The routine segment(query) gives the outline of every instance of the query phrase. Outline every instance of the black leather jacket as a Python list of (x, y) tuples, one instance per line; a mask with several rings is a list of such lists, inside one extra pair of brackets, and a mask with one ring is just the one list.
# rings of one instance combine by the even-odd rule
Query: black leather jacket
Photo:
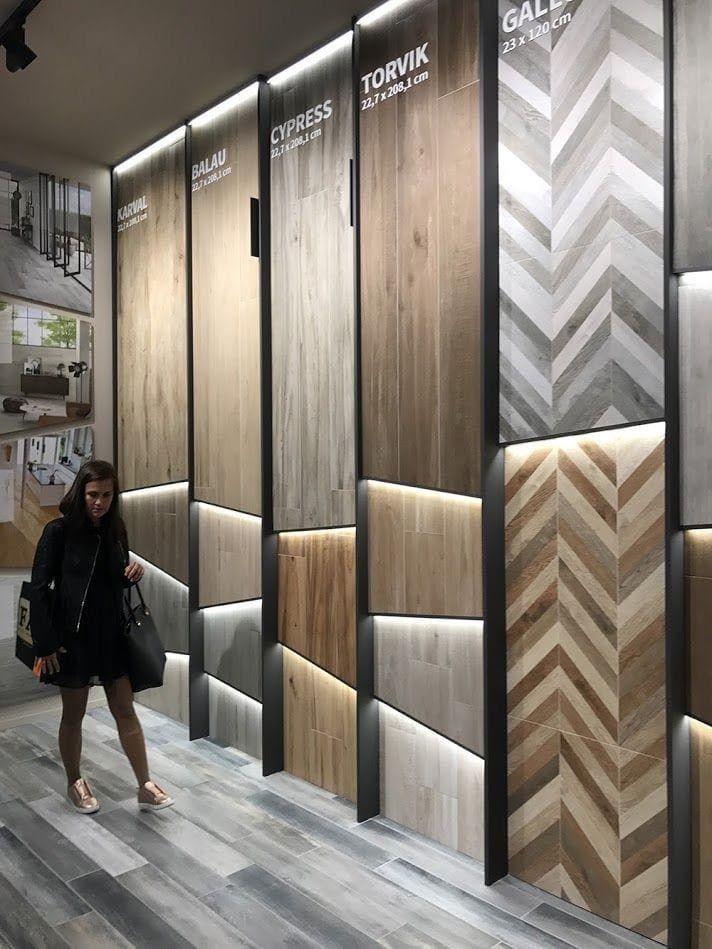
[[(37, 547), (32, 570), (30, 590), (30, 620), (32, 636), (38, 657), (50, 655), (77, 635), (88, 590), (95, 566), (99, 547), (99, 538), (89, 528), (78, 533), (69, 531), (65, 517), (60, 517), (46, 525)], [(117, 611), (122, 611), (123, 590), (132, 584), (125, 579), (124, 572), (128, 562), (128, 543), (123, 525), (119, 531), (120, 539), (114, 544), (110, 555), (112, 559), (112, 574), (116, 576), (115, 594)]]

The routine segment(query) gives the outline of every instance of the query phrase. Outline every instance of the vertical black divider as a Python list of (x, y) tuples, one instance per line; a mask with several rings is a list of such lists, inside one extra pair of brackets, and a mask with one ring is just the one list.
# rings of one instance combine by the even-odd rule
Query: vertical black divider
[(111, 460), (118, 471), (118, 304), (117, 233), (118, 184), (116, 171), (112, 168), (110, 189), (111, 237), (112, 323), (112, 449), (113, 456)]
[(258, 94), (259, 216), (261, 374), (262, 490), (262, 736), (263, 774), (268, 775), (284, 769), (283, 662), (282, 648), (278, 640), (278, 606), (277, 535), (274, 530), (273, 503), (272, 367), (271, 348), (271, 271), (270, 152), (270, 88), (265, 79), (260, 77)]
[(498, 4), (480, 2), (480, 56), (481, 246), (482, 281), (481, 292), (481, 376), (483, 413), (482, 436), (482, 491), (484, 634), (485, 802), (484, 826), (485, 848), (485, 882), (489, 886), (508, 873), (507, 799), (506, 601), (504, 542), (504, 450), (499, 441), (499, 250), (498, 109)]
[(684, 595), (684, 535), (681, 525), (680, 480), (680, 407), (679, 384), (678, 277), (673, 271), (674, 216), (674, 118), (673, 114), (674, 0), (665, 0), (664, 14), (665, 64), (664, 186), (665, 190), (664, 235), (665, 282), (664, 291), (665, 333), (665, 410), (666, 424), (665, 457), (666, 519), (666, 669), (667, 715), (668, 821), (668, 944), (673, 949), (686, 949), (691, 945), (692, 913), (691, 792), (690, 751), (687, 686), (688, 677)]
[(204, 668), (204, 628), (203, 615), (199, 605), (199, 505), (195, 498), (194, 407), (193, 312), (192, 277), (192, 225), (191, 180), (190, 172), (192, 152), (191, 143), (191, 126), (187, 123), (185, 137), (185, 254), (187, 326), (187, 433), (189, 518), (188, 531), (189, 554), (188, 571), (189, 593), (189, 728), (191, 740), (207, 736), (210, 730), (209, 717), (209, 680)]
[(373, 620), (369, 610), (368, 551), (368, 484), (363, 475), (361, 388), (360, 303), (360, 164), (359, 159), (360, 125), (360, 29), (354, 17), (353, 24), (352, 68), (353, 80), (353, 156), (351, 164), (351, 221), (354, 231), (354, 293), (355, 397), (356, 443), (355, 447), (356, 469), (356, 623), (357, 647), (356, 651), (357, 703), (357, 821), (368, 820), (380, 813), (380, 750), (379, 707), (375, 695), (374, 643)]

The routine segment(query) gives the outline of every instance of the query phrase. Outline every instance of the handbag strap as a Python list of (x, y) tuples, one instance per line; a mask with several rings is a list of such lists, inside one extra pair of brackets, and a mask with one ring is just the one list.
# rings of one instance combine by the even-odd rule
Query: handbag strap
[(129, 611), (133, 617), (134, 612), (137, 607), (134, 607), (132, 603), (132, 598), (133, 590), (135, 589), (138, 595), (140, 605), (144, 612), (147, 612), (146, 604), (138, 582), (130, 586), (125, 597), (125, 601)]

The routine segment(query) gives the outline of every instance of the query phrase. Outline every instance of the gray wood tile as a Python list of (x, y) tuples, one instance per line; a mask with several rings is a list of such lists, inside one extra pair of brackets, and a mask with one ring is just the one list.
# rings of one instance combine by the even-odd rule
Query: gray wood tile
[(52, 789), (44, 779), (29, 770), (30, 761), (20, 762), (14, 761), (0, 752), (0, 792), (6, 800), (16, 798), (26, 801), (32, 801), (47, 795)]
[[(116, 806), (117, 802), (124, 800), (132, 793), (136, 793), (135, 789), (130, 788), (111, 772), (91, 764), (87, 756), (83, 756), (83, 773), (89, 782), (99, 801), (104, 809), (112, 806)], [(62, 798), (66, 797), (67, 787), (66, 773), (62, 764), (54, 758), (45, 756), (35, 758), (30, 761), (23, 763), (28, 772), (38, 778), (42, 786), (46, 786)]]
[(327, 947), (371, 947), (377, 944), (372, 939), (348, 925), (308, 897), (260, 867), (252, 866), (233, 875), (231, 881), (234, 886), (275, 912), (286, 921), (300, 930), (320, 945)]
[(252, 898), (233, 885), (225, 887), (203, 897), (203, 902), (217, 913), (239, 932), (247, 944), (257, 946), (287, 946), (302, 949), (319, 945), (278, 915), (270, 908)]
[(154, 949), (158, 946), (169, 946), (173, 949), (180, 949), (192, 945), (163, 919), (158, 916), (140, 899), (130, 892), (115, 879), (100, 870), (74, 880), (71, 885), (85, 900), (137, 949)]
[(112, 877), (145, 864), (145, 859), (104, 829), (92, 816), (79, 814), (71, 810), (69, 803), (55, 794), (31, 803), (32, 809), (55, 827)]
[(257, 700), (261, 700), (261, 599), (204, 611), (204, 671)]
[(52, 925), (56, 925), (88, 912), (89, 907), (51, 870), (8, 829), (0, 827), (0, 872), (45, 921)]
[(450, 949), (445, 944), (419, 931), (412, 925), (406, 924), (380, 940), (380, 944), (391, 949)]
[(25, 761), (35, 757), (42, 753), (30, 742), (26, 740), (14, 730), (12, 729), (0, 733), (0, 750), (10, 759), (17, 761)]
[(193, 791), (188, 790), (178, 795), (175, 800), (174, 810), (182, 816), (207, 832), (227, 843), (235, 842), (251, 833), (251, 829), (248, 822), (235, 817), (226, 801), (213, 794), (209, 794), (204, 786), (199, 786)]
[(139, 819), (138, 812), (132, 813), (122, 808), (107, 814), (99, 814), (97, 819), (100, 824), (147, 860), (190, 892), (197, 896), (202, 896), (225, 885), (225, 879), (176, 846), (172, 842), (156, 832)]
[(82, 916), (56, 927), (57, 931), (73, 949), (131, 949), (131, 944), (97, 912), (92, 911)]
[(4, 938), (12, 949), (58, 949), (67, 945), (65, 941), (42, 917), (33, 907), (7, 880), (4, 876), (0, 876), (0, 937)]
[(611, 924), (602, 928), (589, 921), (578, 918), (544, 902), (523, 918), (528, 922), (545, 932), (563, 939), (579, 949), (631, 949), (635, 945), (648, 947), (652, 949), (660, 944), (638, 936), (635, 943), (628, 937), (628, 933)]
[(227, 876), (248, 866), (251, 862), (234, 849), (174, 811), (170, 809), (156, 813), (139, 813), (139, 820), (145, 826), (154, 830), (181, 850), (192, 856), (199, 862), (219, 875)]
[(331, 822), (321, 819), (311, 812), (268, 791), (264, 791), (251, 796), (250, 801), (256, 804), (270, 814), (293, 825), (313, 839), (317, 840), (347, 855), (365, 866), (375, 867), (391, 859), (388, 852), (362, 839)]
[(98, 865), (65, 836), (50, 822), (43, 819), (22, 801), (12, 801), (0, 805), (0, 821), (27, 847), (41, 858), (44, 862), (61, 880), (67, 881), (98, 869)]
[(544, 949), (568, 949), (570, 944), (555, 936), (550, 935), (490, 904), (404, 861), (398, 859), (379, 868), (379, 873), (408, 890), (473, 925), (499, 940), (505, 939), (512, 949), (531, 949), (532, 945)]
[(164, 919), (192, 945), (198, 946), (223, 947), (234, 946), (238, 941), (238, 932), (220, 916), (174, 881), (153, 867), (147, 866), (123, 875), (117, 880), (158, 915)]
[(328, 791), (285, 772), (281, 772), (262, 778), (262, 765), (260, 761), (243, 768), (243, 774), (253, 777), (265, 788), (344, 827), (355, 827), (357, 822), (356, 808), (353, 803)]

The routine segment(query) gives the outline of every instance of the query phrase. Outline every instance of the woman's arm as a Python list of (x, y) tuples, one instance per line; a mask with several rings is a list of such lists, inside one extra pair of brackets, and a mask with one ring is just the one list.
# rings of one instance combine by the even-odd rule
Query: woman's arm
[(138, 562), (129, 560), (129, 545), (127, 533), (124, 523), (120, 520), (119, 525), (119, 541), (124, 561), (124, 570), (123, 583), (124, 587), (128, 588), (139, 582), (142, 578), (144, 573), (144, 568)]
[(36, 550), (32, 570), (30, 589), (30, 622), (32, 635), (38, 656), (50, 656), (58, 650), (60, 643), (53, 609), (55, 592), (50, 585), (59, 579), (64, 542), (63, 530), (61, 524), (55, 521), (45, 526)]

